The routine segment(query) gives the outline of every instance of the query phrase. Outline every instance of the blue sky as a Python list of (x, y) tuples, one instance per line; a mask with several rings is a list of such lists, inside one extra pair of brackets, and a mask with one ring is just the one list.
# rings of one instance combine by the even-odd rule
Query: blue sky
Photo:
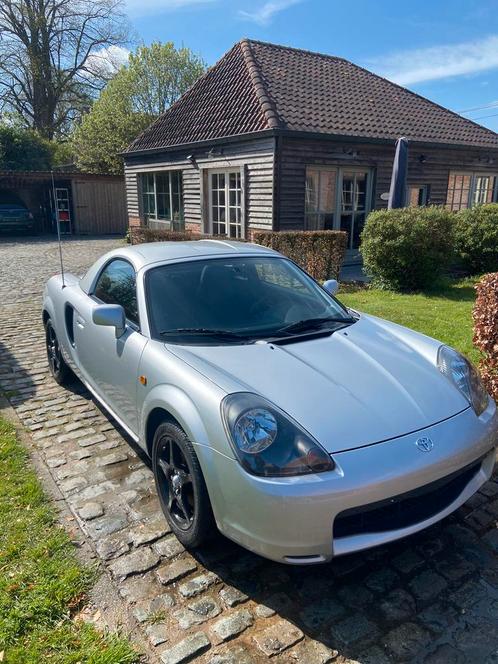
[(498, 10), (496, 0), (482, 0), (478, 3), (467, 0), (357, 0), (350, 2), (335, 0), (125, 0), (126, 9), (138, 40), (147, 44), (155, 40), (170, 41), (187, 46), (202, 56), (208, 64), (212, 64), (243, 36), (341, 56), (389, 78), (455, 111), (473, 110), (463, 114), (498, 132)]

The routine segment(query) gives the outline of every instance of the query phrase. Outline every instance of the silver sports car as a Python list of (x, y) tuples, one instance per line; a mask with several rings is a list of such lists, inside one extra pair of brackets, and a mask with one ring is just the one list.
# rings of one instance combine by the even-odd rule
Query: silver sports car
[(345, 308), (334, 296), (337, 281), (320, 286), (295, 264), (278, 253), (256, 245), (203, 239), (195, 242), (152, 243), (112, 251), (96, 262), (82, 279), (72, 275), (51, 277), (44, 292), (43, 313), (50, 370), (60, 384), (74, 372), (98, 400), (150, 457), (162, 509), (174, 533), (186, 547), (198, 547), (217, 529), (250, 550), (277, 561), (298, 564), (315, 563), (407, 536), (445, 517), (472, 496), (491, 475), (495, 461), (498, 417), (475, 369), (461, 354), (439, 342), (398, 325)]

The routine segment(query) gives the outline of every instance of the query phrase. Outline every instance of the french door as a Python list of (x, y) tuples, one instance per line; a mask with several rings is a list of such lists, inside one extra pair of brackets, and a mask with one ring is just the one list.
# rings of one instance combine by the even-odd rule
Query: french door
[(364, 168), (350, 168), (334, 166), (309, 166), (306, 171), (305, 204), (305, 228), (311, 230), (341, 229), (348, 233), (348, 249), (358, 249), (360, 242), (360, 235), (364, 225), (366, 217), (371, 209), (372, 187), (372, 179), (371, 170)]
[(242, 212), (241, 205), (242, 191), (241, 174), (240, 170), (219, 170), (221, 171), (210, 171), (209, 203), (210, 213), (210, 232), (214, 235), (225, 235), (230, 238), (234, 239), (238, 239), (242, 237)]

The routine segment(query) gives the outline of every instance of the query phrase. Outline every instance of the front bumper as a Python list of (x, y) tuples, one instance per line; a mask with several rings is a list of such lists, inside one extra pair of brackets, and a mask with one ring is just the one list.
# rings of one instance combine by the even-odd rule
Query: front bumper
[[(396, 439), (333, 455), (337, 467), (331, 472), (288, 478), (262, 478), (247, 474), (236, 461), (204, 447), (199, 448), (198, 452), (205, 474), (218, 527), (227, 536), (247, 548), (268, 558), (286, 563), (303, 564), (327, 561), (335, 556), (370, 548), (410, 535), (442, 519), (468, 500), (491, 476), (495, 462), (498, 424), (495, 404), (491, 400), (487, 410), (478, 418), (470, 408), (444, 422)], [(425, 487), (455, 473), (462, 477), (464, 482), (446, 503), (438, 503), (437, 512), (421, 520), (399, 526), (364, 532), (334, 538), (334, 522), (340, 513), (383, 501)], [(422, 436), (430, 438), (435, 445), (430, 452), (421, 451), (414, 443)], [(476, 464), (470, 475), (460, 475), (461, 470)]]

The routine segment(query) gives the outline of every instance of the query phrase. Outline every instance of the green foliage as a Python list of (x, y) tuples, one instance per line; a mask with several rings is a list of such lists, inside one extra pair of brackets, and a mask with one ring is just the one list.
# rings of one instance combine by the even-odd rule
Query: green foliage
[(471, 274), (498, 271), (498, 204), (487, 204), (460, 211), (455, 215), (455, 246), (457, 255)]
[(109, 83), (75, 132), (73, 138), (74, 151), (78, 165), (81, 169), (90, 172), (119, 174), (124, 169), (120, 155), (136, 136), (171, 105), (178, 97), (186, 91), (205, 70), (205, 66), (201, 59), (186, 48), (175, 49), (172, 43), (153, 43), (150, 47), (140, 46), (135, 53), (130, 55), (128, 66), (122, 68)]
[(254, 235), (254, 242), (272, 248), (288, 257), (299, 265), (318, 281), (324, 281), (331, 278), (338, 278), (344, 257), (348, 235), (342, 231), (302, 231), (286, 232), (256, 231)]
[(366, 271), (372, 278), (374, 285), (383, 288), (404, 291), (422, 289), (435, 285), (452, 258), (454, 245), (453, 228), (453, 215), (444, 209), (436, 207), (412, 207), (389, 210), (378, 210), (370, 213), (364, 228), (360, 250), (362, 254)]
[(48, 140), (41, 137), (35, 132), (31, 130), (9, 125), (0, 124), (0, 169), (9, 170), (47, 170), (51, 169), (53, 149), (52, 144)]
[(350, 292), (343, 292), (342, 284), (338, 296), (344, 304), (357, 310), (395, 322), (437, 339), (457, 349), (476, 363), (480, 357), (472, 342), (472, 310), (475, 299), (474, 279), (458, 280), (443, 280), (438, 288), (428, 292), (416, 293), (399, 293), (371, 288), (354, 289)]
[(82, 661), (97, 664), (129, 664), (138, 658), (127, 642), (116, 637), (99, 634), (94, 628), (71, 620), (70, 615), (80, 604), (93, 576), (89, 570), (83, 568), (78, 561), (68, 535), (56, 522), (54, 510), (46, 498), (33, 470), (29, 466), (27, 455), (16, 439), (13, 427), (5, 421), (0, 419), (0, 537), (0, 652), (4, 652), (4, 663), (9, 664), (36, 664), (47, 661), (59, 664), (75, 664)]

